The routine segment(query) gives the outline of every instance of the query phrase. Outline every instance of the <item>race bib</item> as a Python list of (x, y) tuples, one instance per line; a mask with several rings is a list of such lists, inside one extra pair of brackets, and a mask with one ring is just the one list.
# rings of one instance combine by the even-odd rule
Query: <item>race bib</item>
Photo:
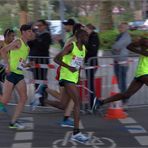
[(71, 66), (76, 68), (77, 69), (78, 69), (82, 66), (83, 62), (83, 58), (79, 57), (75, 57), (72, 59)]

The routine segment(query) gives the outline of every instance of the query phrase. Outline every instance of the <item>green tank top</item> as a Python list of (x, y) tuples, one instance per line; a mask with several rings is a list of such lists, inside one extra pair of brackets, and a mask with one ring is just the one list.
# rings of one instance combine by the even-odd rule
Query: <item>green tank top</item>
[[(141, 55), (138, 62), (137, 68), (135, 73), (135, 77), (139, 77), (143, 75), (148, 74), (148, 57), (146, 56)], [(148, 52), (148, 49), (147, 50)]]
[(23, 39), (20, 39), (21, 43), (21, 45), (20, 49), (12, 50), (10, 50), (9, 57), (10, 71), (15, 73), (18, 74), (23, 74), (23, 69), (22, 65), (25, 63), (29, 53), (29, 46), (25, 44), (22, 40)]
[(70, 81), (76, 83), (78, 82), (79, 74), (79, 70), (83, 63), (84, 58), (86, 53), (86, 49), (84, 45), (82, 48), (82, 50), (79, 50), (76, 44), (76, 42), (71, 43), (73, 44), (73, 47), (72, 52), (67, 55), (64, 56), (62, 60), (65, 63), (70, 66), (75, 67), (76, 67), (77, 71), (76, 72), (72, 72), (68, 69), (62, 66), (60, 72), (60, 80), (62, 80), (62, 79)]

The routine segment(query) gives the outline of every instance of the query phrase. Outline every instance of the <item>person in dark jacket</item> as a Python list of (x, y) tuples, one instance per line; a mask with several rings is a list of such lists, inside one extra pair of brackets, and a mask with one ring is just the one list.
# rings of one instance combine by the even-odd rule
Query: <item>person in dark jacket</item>
[[(89, 34), (89, 38), (88, 42), (86, 46), (87, 51), (85, 59), (85, 64), (89, 66), (94, 66), (98, 65), (98, 62), (96, 58), (91, 60), (90, 58), (95, 57), (97, 57), (97, 55), (100, 43), (98, 34), (93, 30), (97, 29), (91, 24), (87, 24), (85, 28), (85, 29), (88, 33)], [(93, 102), (95, 95), (94, 83), (94, 80), (96, 69), (88, 69), (90, 70), (86, 70), (86, 77), (88, 81), (88, 88), (92, 91), (94, 92), (93, 94), (91, 93), (89, 93), (90, 101), (90, 106), (92, 109)]]
[[(50, 46), (52, 42), (51, 37), (50, 31), (49, 31), (48, 27), (48, 23), (44, 20), (38, 20), (35, 24), (33, 28), (34, 31), (36, 35), (36, 38), (32, 41), (28, 42), (29, 48), (30, 46), (30, 51), (29, 56), (31, 57), (30, 60), (30, 61), (34, 61), (37, 64), (49, 64), (49, 56), (50, 58), (49, 52)], [(48, 69), (40, 68), (41, 69), (35, 68), (33, 70), (33, 75), (35, 80), (47, 80), (47, 75)], [(35, 84), (35, 89), (37, 89), (39, 84)], [(43, 107), (43, 101), (40, 101), (40, 102)], [(41, 100), (43, 100), (42, 98)]]

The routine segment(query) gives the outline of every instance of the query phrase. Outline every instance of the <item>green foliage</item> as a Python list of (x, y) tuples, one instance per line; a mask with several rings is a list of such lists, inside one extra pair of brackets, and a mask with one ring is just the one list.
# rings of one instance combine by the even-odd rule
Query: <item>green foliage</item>
[(18, 0), (18, 3), (21, 11), (28, 11), (28, 0)]
[[(101, 32), (100, 31), (99, 36), (101, 44), (100, 49), (106, 50), (110, 50), (112, 46), (115, 41), (118, 34), (117, 30), (107, 30), (109, 31)], [(135, 38), (143, 37), (147, 37), (146, 36), (148, 37), (148, 32), (144, 31), (136, 30), (134, 31), (129, 31), (129, 32), (131, 36), (133, 41)]]
[(135, 38), (144, 37), (148, 36), (148, 32), (144, 31), (136, 30), (135, 31), (131, 31), (129, 32), (132, 37), (133, 41)]
[(18, 15), (18, 8), (16, 4), (12, 4), (6, 3), (2, 5), (0, 5), (0, 23), (1, 21), (0, 26), (0, 34), (3, 34), (4, 30), (9, 27), (10, 28), (17, 27), (18, 25), (19, 16)]
[(105, 49), (106, 50), (111, 49), (111, 47), (115, 40), (117, 35), (118, 34), (116, 30), (107, 30), (109, 31), (101, 32), (99, 34), (100, 42), (101, 44), (100, 49)]

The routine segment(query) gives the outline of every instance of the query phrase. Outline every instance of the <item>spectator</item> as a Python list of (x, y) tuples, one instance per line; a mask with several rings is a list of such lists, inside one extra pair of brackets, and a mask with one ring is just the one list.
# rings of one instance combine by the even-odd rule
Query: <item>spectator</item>
[(63, 21), (62, 24), (64, 25), (64, 29), (66, 33), (66, 38), (64, 42), (60, 37), (58, 40), (59, 43), (62, 49), (64, 47), (66, 42), (73, 36), (73, 28), (75, 24), (75, 21), (74, 20), (70, 18), (70, 19)]
[[(62, 42), (58, 42), (63, 44), (61, 44), (62, 48), (65, 48), (67, 45), (72, 43), (75, 39), (74, 33), (75, 35), (74, 28), (75, 28), (76, 31), (76, 28), (74, 27), (75, 25), (76, 24), (74, 20), (73, 19), (69, 19), (67, 20), (63, 22), (62, 22), (64, 26), (65, 31), (67, 35), (66, 36), (65, 42), (64, 43), (61, 39)], [(73, 110), (74, 104), (73, 100), (70, 100), (65, 109), (64, 115), (63, 119), (61, 123), (61, 126), (71, 127), (75, 126), (74, 125), (73, 119), (72, 121), (70, 117)], [(62, 98), (63, 96), (65, 97), (60, 100), (67, 98), (64, 95), (64, 87), (60, 86), (60, 93)]]
[[(90, 58), (95, 57), (97, 57), (97, 55), (100, 43), (98, 34), (93, 30), (97, 29), (91, 24), (87, 24), (85, 28), (86, 31), (88, 32), (89, 36), (88, 42), (86, 46), (87, 51), (86, 54), (85, 60), (85, 64), (90, 66), (94, 66), (98, 65), (98, 62), (96, 58), (92, 60), (89, 63)], [(90, 90), (94, 92), (93, 94), (91, 93), (89, 94), (90, 98), (90, 107), (92, 108), (93, 103), (95, 95), (94, 82), (94, 80), (96, 69), (88, 69), (90, 70), (86, 70), (86, 75), (88, 82), (88, 86)]]
[[(127, 89), (126, 82), (128, 67), (128, 62), (127, 64), (128, 57), (128, 53), (129, 53), (127, 49), (127, 47), (131, 42), (131, 38), (128, 32), (128, 24), (124, 22), (122, 23), (118, 26), (118, 29), (120, 33), (117, 37), (115, 42), (112, 47), (112, 54), (118, 56), (114, 58), (114, 71), (118, 81), (120, 91), (123, 92)], [(127, 102), (125, 98), (123, 101), (123, 105), (124, 103), (126, 106)]]
[[(33, 61), (38, 64), (49, 64), (49, 51), (52, 40), (51, 42), (51, 36), (50, 31), (49, 31), (47, 22), (44, 20), (38, 20), (35, 24), (35, 25), (33, 29), (35, 29), (36, 36), (35, 40), (27, 42), (30, 48), (30, 52), (29, 56), (33, 56), (29, 59), (32, 61)], [(33, 71), (33, 75), (35, 80), (47, 80), (47, 74), (48, 70), (43, 68), (37, 69), (39, 68), (34, 68)], [(35, 84), (35, 89), (37, 89), (38, 85), (39, 84)], [(44, 105), (42, 101), (40, 101), (40, 102), (42, 106)], [(43, 100), (42, 98), (41, 100)]]

